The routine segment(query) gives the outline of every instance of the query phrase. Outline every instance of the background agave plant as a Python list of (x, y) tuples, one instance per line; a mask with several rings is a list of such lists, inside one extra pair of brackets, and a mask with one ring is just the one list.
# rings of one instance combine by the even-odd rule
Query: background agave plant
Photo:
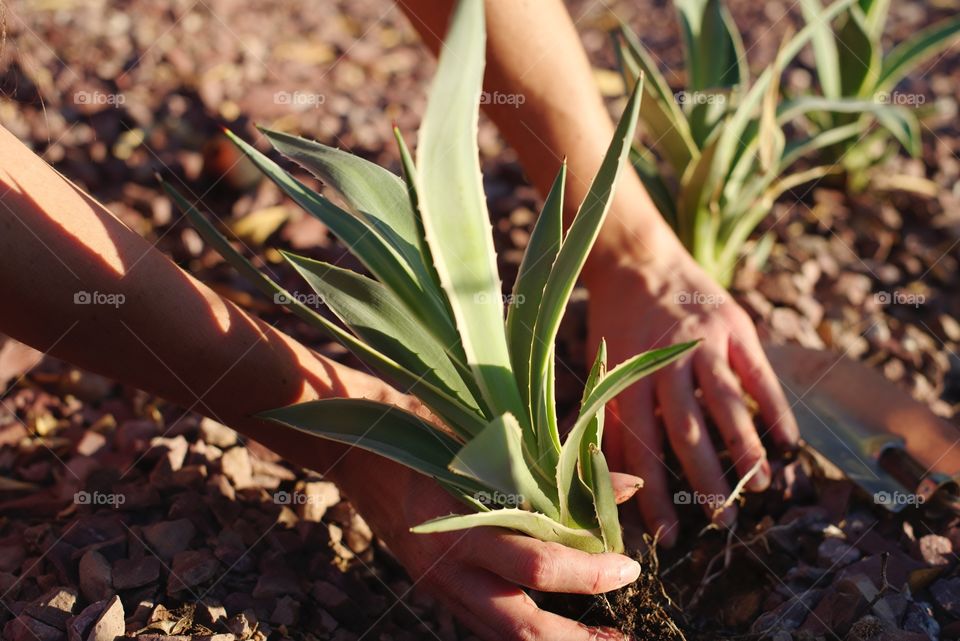
[[(914, 156), (920, 152), (920, 137), (919, 100), (898, 100), (894, 91), (898, 84), (922, 64), (954, 43), (960, 34), (960, 16), (948, 18), (915, 34), (884, 55), (882, 38), (889, 11), (890, 0), (859, 0), (851, 5), (832, 22), (821, 18), (822, 6), (820, 0), (801, 0), (805, 20), (817, 31), (812, 41), (820, 90), (825, 99), (846, 99), (886, 103), (897, 111), (896, 119), (905, 126), (904, 136), (898, 136), (899, 143)], [(850, 186), (861, 190), (869, 181), (869, 169), (884, 161), (897, 148), (890, 144), (890, 128), (882, 127), (869, 134), (870, 119), (854, 111), (849, 113), (811, 113), (809, 131), (821, 131), (857, 123), (859, 130), (857, 135), (824, 149), (824, 155), (829, 161), (842, 164), (850, 179)], [(888, 112), (880, 112), (881, 117), (889, 117)]]
[[(909, 123), (900, 109), (873, 101), (834, 99), (811, 95), (785, 101), (780, 92), (780, 73), (813, 37), (822, 34), (821, 26), (849, 8), (854, 0), (839, 0), (820, 12), (820, 22), (810, 24), (784, 42), (774, 63), (751, 81), (740, 33), (722, 0), (675, 0), (683, 38), (687, 86), (675, 95), (649, 52), (625, 25), (614, 34), (621, 69), (628, 87), (634, 86), (642, 74), (646, 79), (640, 117), (653, 149), (637, 147), (631, 153), (632, 162), (663, 216), (671, 224), (688, 250), (721, 284), (729, 285), (745, 244), (778, 197), (786, 191), (835, 170), (831, 162), (794, 171), (796, 163), (822, 149), (857, 136), (862, 129), (858, 116), (868, 113), (907, 145), (911, 136)], [(857, 123), (826, 127), (800, 139), (787, 141), (784, 127), (812, 114), (856, 114)], [(761, 253), (770, 247), (767, 239), (757, 244)], [(666, 178), (660, 169), (668, 165), (672, 176)]]
[(505, 313), (480, 171), (476, 135), (485, 53), (485, 36), (482, 0), (462, 0), (455, 11), (421, 128), (416, 167), (398, 131), (405, 181), (380, 167), (339, 150), (279, 132), (263, 131), (275, 148), (319, 177), (342, 196), (346, 210), (307, 188), (263, 154), (233, 135), (232, 139), (254, 163), (304, 209), (324, 222), (376, 278), (291, 254), (283, 254), (345, 327), (326, 319), (252, 266), (193, 206), (171, 188), (167, 190), (209, 243), (263, 291), (309, 322), (324, 329), (378, 372), (419, 397), (444, 424), (445, 430), (397, 408), (355, 398), (321, 400), (266, 412), (267, 418), (311, 434), (371, 450), (428, 475), (475, 510), (473, 514), (445, 516), (414, 528), (418, 532), (438, 532), (485, 525), (501, 526), (591, 552), (624, 550), (607, 463), (600, 449), (605, 404), (634, 381), (676, 359), (695, 345), (687, 343), (638, 355), (608, 371), (602, 344), (586, 384), (578, 417), (566, 440), (561, 443), (554, 397), (554, 343), (564, 309), (609, 208), (616, 176), (626, 162), (638, 115), (642, 82), (637, 83), (592, 188), (565, 236), (561, 225), (566, 167), (561, 169), (533, 232)]

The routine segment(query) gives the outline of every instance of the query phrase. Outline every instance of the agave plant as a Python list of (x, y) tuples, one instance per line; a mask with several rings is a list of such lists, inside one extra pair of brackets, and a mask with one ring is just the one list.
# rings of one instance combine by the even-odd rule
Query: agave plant
[[(897, 119), (906, 126), (906, 135), (898, 138), (901, 145), (914, 156), (920, 153), (920, 100), (915, 96), (894, 93), (896, 86), (922, 64), (954, 43), (960, 33), (960, 15), (948, 18), (920, 31), (897, 45), (885, 56), (882, 41), (883, 31), (888, 17), (890, 0), (857, 0), (833, 22), (821, 19), (822, 6), (819, 0), (801, 0), (804, 17), (817, 31), (812, 41), (819, 87), (824, 98), (833, 100), (842, 98), (883, 103), (898, 111)], [(811, 114), (810, 131), (821, 131), (858, 123), (858, 135), (823, 150), (830, 161), (841, 163), (851, 179), (851, 187), (863, 188), (869, 180), (869, 169), (880, 163), (897, 148), (890, 144), (890, 129), (882, 127), (870, 133), (871, 120), (858, 113), (834, 113)]]
[[(640, 117), (653, 149), (637, 147), (631, 152), (632, 163), (664, 218), (670, 223), (692, 256), (722, 284), (728, 285), (751, 234), (783, 193), (835, 170), (831, 163), (795, 169), (796, 164), (816, 151), (856, 136), (860, 126), (846, 125), (823, 129), (799, 140), (787, 142), (784, 127), (812, 113), (870, 113), (904, 141), (910, 132), (898, 109), (874, 102), (806, 97), (786, 101), (780, 92), (781, 72), (820, 30), (812, 23), (784, 42), (774, 62), (753, 81), (747, 68), (742, 38), (722, 0), (675, 0), (684, 46), (686, 87), (675, 95), (651, 55), (625, 25), (613, 33), (622, 72), (628, 87), (634, 86), (642, 74), (645, 78)], [(826, 23), (849, 7), (854, 0), (839, 0), (820, 13)], [(756, 244), (761, 252), (769, 248), (769, 237)], [(659, 169), (669, 167), (670, 179)]]
[(327, 319), (251, 265), (205, 217), (171, 188), (167, 190), (208, 242), (267, 295), (283, 302), (304, 320), (325, 330), (376, 371), (417, 396), (444, 424), (437, 426), (395, 407), (358, 399), (319, 400), (265, 412), (266, 418), (317, 436), (369, 450), (430, 476), (474, 510), (470, 514), (445, 516), (414, 528), (424, 534), (480, 526), (501, 526), (591, 552), (624, 550), (609, 471), (600, 447), (605, 403), (638, 379), (672, 361), (694, 346), (691, 342), (638, 355), (607, 371), (605, 346), (601, 345), (586, 384), (578, 416), (566, 439), (561, 442), (554, 393), (554, 342), (564, 309), (609, 208), (617, 174), (626, 163), (641, 100), (640, 82), (632, 93), (604, 161), (573, 223), (564, 236), (561, 216), (566, 169), (561, 168), (530, 239), (512, 295), (503, 297), (482, 185), (476, 136), (484, 63), (485, 36), (482, 0), (462, 0), (455, 10), (421, 129), (416, 166), (397, 131), (404, 178), (348, 153), (284, 133), (262, 130), (278, 151), (317, 176), (342, 196), (345, 210), (304, 185), (255, 148), (230, 134), (245, 155), (308, 213), (323, 221), (364, 265), (374, 278), (293, 254), (283, 254), (344, 326)]

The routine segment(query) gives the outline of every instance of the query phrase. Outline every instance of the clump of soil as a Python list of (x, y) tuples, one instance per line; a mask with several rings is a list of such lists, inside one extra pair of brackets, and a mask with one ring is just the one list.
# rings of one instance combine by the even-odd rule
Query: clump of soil
[(645, 552), (633, 555), (641, 564), (642, 570), (641, 575), (635, 583), (608, 594), (600, 595), (596, 598), (599, 603), (598, 611), (602, 619), (609, 619), (601, 624), (614, 627), (634, 638), (655, 641), (688, 641), (686, 637), (676, 621), (682, 621), (682, 615), (667, 593), (665, 587), (660, 578), (659, 565), (655, 540), (646, 537), (647, 548)]

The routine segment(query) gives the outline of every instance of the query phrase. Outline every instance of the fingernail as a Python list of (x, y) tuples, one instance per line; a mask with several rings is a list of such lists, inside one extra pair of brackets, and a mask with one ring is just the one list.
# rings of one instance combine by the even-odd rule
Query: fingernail
[(751, 491), (764, 491), (769, 487), (771, 480), (771, 472), (769, 464), (767, 461), (763, 461), (758, 470), (749, 483)]
[(633, 583), (639, 577), (641, 570), (640, 564), (636, 561), (631, 559), (626, 559), (620, 566), (618, 572), (618, 579), (620, 587)]

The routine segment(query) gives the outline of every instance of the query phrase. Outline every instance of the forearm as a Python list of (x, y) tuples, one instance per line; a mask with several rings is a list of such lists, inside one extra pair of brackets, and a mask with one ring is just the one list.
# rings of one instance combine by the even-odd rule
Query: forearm
[[(615, 130), (593, 79), (591, 68), (573, 24), (561, 0), (486, 0), (487, 40), (487, 69), (484, 88), (490, 96), (505, 98), (500, 105), (493, 99), (484, 107), (512, 147), (516, 150), (527, 173), (543, 195), (549, 190), (564, 157), (568, 163), (565, 216), (568, 224), (586, 195)], [(612, 262), (650, 260), (653, 256), (682, 249), (669, 227), (665, 224), (636, 175), (627, 169), (620, 177), (611, 211), (584, 274), (586, 280)], [(436, 53), (453, 7), (452, 0), (398, 0), (429, 47)]]
[[(258, 412), (306, 400), (334, 396), (387, 396), (396, 394), (374, 379), (324, 358), (216, 295), (111, 215), (105, 208), (59, 175), (0, 126), (0, 286), (0, 330), (28, 344), (90, 370), (145, 389), (237, 428), (300, 464), (324, 470), (340, 458), (345, 449), (251, 418)], [(83, 292), (92, 299), (84, 304)]]

